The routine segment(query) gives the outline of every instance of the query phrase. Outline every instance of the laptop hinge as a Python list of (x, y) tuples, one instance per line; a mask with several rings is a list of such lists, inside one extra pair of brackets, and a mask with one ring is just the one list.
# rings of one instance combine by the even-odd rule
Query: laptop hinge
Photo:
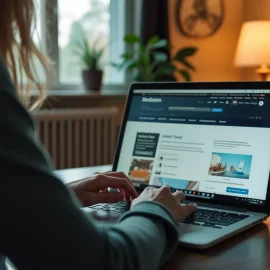
[[(253, 210), (244, 208), (235, 207), (227, 205), (222, 205), (210, 203), (200, 202), (196, 202), (198, 206), (200, 206), (208, 208), (215, 208), (217, 209), (228, 210), (240, 212), (253, 212), (264, 213), (268, 215), (269, 217), (269, 214), (262, 210), (261, 211), (257, 210)], [(194, 203), (194, 202), (186, 200), (184, 203)]]

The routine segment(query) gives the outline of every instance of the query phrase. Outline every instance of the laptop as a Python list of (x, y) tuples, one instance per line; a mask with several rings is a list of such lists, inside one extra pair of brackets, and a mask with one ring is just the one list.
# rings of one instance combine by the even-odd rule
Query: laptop
[[(130, 88), (113, 166), (113, 171), (123, 171), (130, 177), (134, 186), (139, 193), (149, 185), (159, 187), (165, 185), (169, 186), (173, 192), (180, 190), (186, 194), (186, 199), (184, 203), (195, 202), (199, 205), (197, 212), (187, 217), (177, 224), (179, 231), (179, 244), (186, 246), (201, 249), (208, 248), (265, 220), (269, 215), (270, 132), (270, 82), (223, 82), (221, 83), (133, 83)], [(116, 215), (128, 209), (124, 203), (110, 205), (94, 205), (95, 209), (108, 211)]]

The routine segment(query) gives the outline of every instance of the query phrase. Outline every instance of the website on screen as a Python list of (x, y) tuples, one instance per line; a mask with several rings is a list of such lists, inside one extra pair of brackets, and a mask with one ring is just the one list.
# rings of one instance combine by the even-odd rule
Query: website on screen
[(167, 185), (177, 190), (182, 190), (189, 194), (213, 197), (217, 194), (242, 198), (251, 198), (256, 202), (261, 203), (265, 200), (270, 168), (270, 118), (268, 114), (270, 102), (267, 94), (253, 93), (207, 93), (203, 94), (195, 93), (142, 93), (135, 94), (132, 101), (124, 136), (117, 169), (126, 172), (134, 183), (159, 186)]

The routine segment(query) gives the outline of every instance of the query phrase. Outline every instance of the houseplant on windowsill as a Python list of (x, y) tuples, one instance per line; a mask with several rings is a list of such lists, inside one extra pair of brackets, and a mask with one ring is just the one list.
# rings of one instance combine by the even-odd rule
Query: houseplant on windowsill
[(98, 41), (94, 42), (92, 46), (91, 46), (86, 38), (85, 38), (82, 43), (77, 43), (77, 45), (75, 48), (74, 53), (78, 55), (80, 57), (81, 61), (85, 68), (82, 71), (82, 76), (84, 85), (86, 90), (90, 90), (97, 91), (101, 90), (102, 85), (103, 71), (102, 67), (101, 66), (101, 61), (103, 54), (105, 50), (105, 47), (100, 47)]
[(167, 53), (170, 48), (167, 40), (155, 36), (148, 41), (146, 45), (142, 44), (141, 38), (133, 34), (129, 34), (124, 37), (125, 44), (133, 45), (133, 49), (131, 52), (127, 52), (121, 55), (122, 63), (113, 63), (112, 65), (117, 68), (127, 70), (131, 75), (133, 81), (144, 82), (177, 81), (176, 73), (180, 75), (184, 81), (191, 81), (191, 71), (195, 71), (195, 67), (188, 61), (188, 57), (192, 56), (196, 53), (197, 49), (196, 47), (185, 47), (178, 50), (174, 56), (170, 60)]

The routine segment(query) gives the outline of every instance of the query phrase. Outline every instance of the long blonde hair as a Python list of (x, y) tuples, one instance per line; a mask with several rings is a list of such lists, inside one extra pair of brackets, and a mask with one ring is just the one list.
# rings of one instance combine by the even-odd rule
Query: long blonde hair
[[(51, 65), (48, 59), (41, 51), (34, 42), (32, 37), (33, 35), (33, 30), (36, 25), (36, 8), (34, 0), (1, 0), (0, 19), (0, 52), (11, 74), (14, 83), (18, 90), (18, 95), (24, 105), (28, 108), (33, 109), (41, 106), (47, 95), (46, 89), (47, 85), (42, 84), (35, 68), (34, 62), (39, 62), (44, 70), (47, 77), (50, 73), (50, 69)], [(33, 103), (30, 98), (30, 93), (32, 89), (37, 89), (40, 93)], [(23, 77), (27, 78), (27, 84), (23, 84)]]

